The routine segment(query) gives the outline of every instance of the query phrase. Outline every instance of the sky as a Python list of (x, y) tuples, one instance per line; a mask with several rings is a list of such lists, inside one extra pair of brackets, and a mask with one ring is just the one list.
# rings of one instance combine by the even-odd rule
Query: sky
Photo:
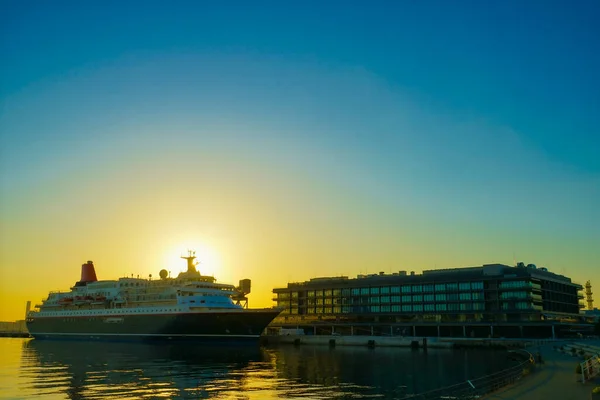
[(81, 264), (93, 260), (99, 279), (115, 279), (124, 275), (156, 276), (163, 267), (175, 273), (185, 270), (185, 261), (178, 258), (189, 248), (197, 250), (200, 271), (226, 284), (252, 278), (251, 307), (271, 307), (273, 288), (314, 277), (458, 267), (521, 261), (600, 287), (600, 55), (600, 3), (594, 0), (566, 1), (289, 1), (168, 1), (0, 1), (0, 320), (23, 319), (27, 299), (38, 304), (50, 290), (66, 290), (79, 279)]

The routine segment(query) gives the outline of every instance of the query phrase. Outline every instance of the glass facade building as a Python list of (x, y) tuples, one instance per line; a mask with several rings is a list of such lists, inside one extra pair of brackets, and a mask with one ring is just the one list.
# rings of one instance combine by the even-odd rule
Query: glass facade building
[(421, 274), (407, 273), (403, 271), (391, 274), (360, 275), (352, 280), (347, 277), (315, 278), (305, 282), (289, 283), (286, 288), (274, 288), (276, 306), (284, 310), (272, 325), (304, 325), (326, 321), (342, 324), (372, 323), (371, 325), (433, 322), (442, 323), (484, 323), (537, 322), (578, 317), (583, 306), (582, 286), (572, 282), (570, 278), (550, 272), (543, 268), (520, 263), (515, 267), (499, 264), (493, 264), (474, 267), (425, 271)]

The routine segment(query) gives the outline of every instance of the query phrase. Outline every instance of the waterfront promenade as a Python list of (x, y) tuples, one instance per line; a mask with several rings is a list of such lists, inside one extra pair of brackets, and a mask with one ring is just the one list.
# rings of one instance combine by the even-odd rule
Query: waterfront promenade
[(516, 383), (486, 397), (486, 400), (498, 400), (502, 399), (509, 400), (549, 400), (553, 399), (576, 400), (591, 400), (591, 390), (596, 386), (600, 386), (600, 378), (596, 377), (594, 381), (583, 384), (577, 381), (578, 376), (574, 373), (576, 366), (582, 359), (577, 357), (557, 351), (552, 347), (557, 343), (549, 343), (544, 345), (527, 348), (527, 350), (534, 354), (538, 351), (541, 353), (544, 363), (536, 368), (535, 372)]

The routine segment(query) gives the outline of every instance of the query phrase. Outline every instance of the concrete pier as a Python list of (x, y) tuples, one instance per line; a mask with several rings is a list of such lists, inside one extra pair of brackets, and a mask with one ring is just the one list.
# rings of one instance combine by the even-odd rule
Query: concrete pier
[(347, 346), (388, 347), (427, 348), (471, 348), (475, 347), (486, 348), (523, 348), (540, 341), (535, 341), (527, 339), (493, 339), (471, 338), (444, 338), (421, 336), (403, 336), (339, 335), (266, 335), (261, 337), (261, 343), (276, 345), (280, 344), (287, 345), (314, 345)]
[[(526, 378), (491, 395), (485, 399), (504, 400), (546, 400), (550, 399), (581, 400), (591, 400), (591, 392), (594, 387), (600, 385), (600, 378), (596, 378), (590, 382), (582, 383), (575, 371), (576, 366), (581, 361), (580, 357), (556, 350), (557, 343), (553, 342), (526, 349), (534, 354), (538, 352), (542, 355), (543, 363), (537, 367), (535, 372)], [(593, 344), (600, 345), (598, 342)]]

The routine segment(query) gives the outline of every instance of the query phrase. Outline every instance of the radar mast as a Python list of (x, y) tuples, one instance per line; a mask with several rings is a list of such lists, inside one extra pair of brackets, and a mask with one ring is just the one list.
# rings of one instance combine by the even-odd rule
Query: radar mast
[(180, 258), (188, 260), (187, 261), (187, 272), (190, 273), (195, 273), (197, 272), (196, 267), (199, 263), (200, 262), (194, 262), (195, 258), (196, 258), (195, 253), (195, 251), (189, 250), (188, 251), (188, 256), (180, 256)]

